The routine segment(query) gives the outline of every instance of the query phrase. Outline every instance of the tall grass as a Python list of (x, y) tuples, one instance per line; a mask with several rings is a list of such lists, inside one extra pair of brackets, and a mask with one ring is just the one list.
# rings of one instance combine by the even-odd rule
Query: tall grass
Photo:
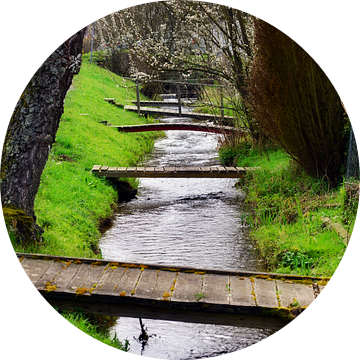
[[(241, 162), (242, 166), (261, 166), (262, 170), (254, 171), (241, 181), (240, 185), (247, 194), (246, 201), (249, 207), (248, 223), (251, 227), (251, 235), (257, 247), (269, 270), (284, 273), (294, 273), (303, 275), (330, 276), (334, 273), (345, 251), (346, 247), (338, 234), (325, 226), (321, 218), (325, 216), (335, 222), (339, 222), (345, 225), (348, 217), (343, 211), (344, 201), (343, 186), (331, 190), (327, 181), (312, 178), (295, 163), (290, 160), (283, 152), (273, 149), (267, 152), (267, 156), (260, 156), (256, 150), (249, 152), (249, 156), (244, 158)], [(355, 218), (355, 212), (351, 217)]]
[(100, 327), (100, 325), (91, 321), (89, 317), (79, 312), (65, 312), (61, 315), (73, 325), (77, 327), (78, 329), (91, 336), (95, 339), (105, 344), (123, 351), (129, 351), (129, 344), (128, 340), (120, 341), (115, 334), (111, 336), (108, 329)]

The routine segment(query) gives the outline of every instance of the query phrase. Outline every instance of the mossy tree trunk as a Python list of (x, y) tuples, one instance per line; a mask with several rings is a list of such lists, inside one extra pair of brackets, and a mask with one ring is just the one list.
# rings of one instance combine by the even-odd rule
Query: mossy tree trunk
[(41, 240), (42, 228), (36, 224), (36, 217), (34, 211), (34, 201), (40, 183), (40, 179), (56, 134), (63, 111), (64, 98), (71, 84), (73, 76), (80, 71), (82, 46), (84, 33), (83, 29), (64, 42), (41, 66), (30, 81), (19, 99), (9, 124), (5, 138), (1, 164), (1, 198), (6, 222), (15, 232), (18, 239), (25, 242)]

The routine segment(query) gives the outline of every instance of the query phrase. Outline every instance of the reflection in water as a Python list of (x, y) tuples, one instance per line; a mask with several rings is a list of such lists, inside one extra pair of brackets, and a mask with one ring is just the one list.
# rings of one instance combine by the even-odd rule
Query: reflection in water
[[(117, 215), (114, 224), (103, 236), (100, 244), (103, 258), (118, 261), (213, 269), (246, 270), (263, 270), (257, 260), (253, 245), (247, 235), (248, 230), (243, 224), (243, 195), (233, 187), (237, 179), (150, 179), (141, 179), (137, 198), (123, 205)], [(119, 318), (115, 329), (118, 339), (128, 338), (130, 342), (130, 352), (155, 358), (170, 359), (188, 359), (214, 356), (235, 351), (253, 344), (270, 335), (274, 331), (205, 324), (194, 324), (157, 320), (143, 320), (143, 325), (149, 337), (144, 341), (139, 341), (139, 334), (143, 333), (139, 319)], [(167, 137), (157, 141), (153, 153), (145, 159), (144, 166), (207, 166), (219, 164), (216, 151), (217, 139), (212, 135), (197, 132), (183, 131), (167, 131)], [(184, 122), (184, 119), (166, 119), (166, 121), (175, 121)]]

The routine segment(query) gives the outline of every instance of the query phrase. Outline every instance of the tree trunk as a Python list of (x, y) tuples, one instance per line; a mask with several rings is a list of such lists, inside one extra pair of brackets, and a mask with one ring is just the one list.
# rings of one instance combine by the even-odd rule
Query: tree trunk
[(33, 241), (40, 241), (43, 230), (37, 225), (34, 210), (34, 201), (40, 182), (40, 178), (56, 135), (63, 109), (64, 98), (71, 84), (73, 76), (80, 71), (82, 46), (84, 33), (83, 29), (64, 42), (41, 66), (30, 81), (19, 99), (9, 124), (5, 138), (1, 166), (1, 195), (4, 214), (6, 223), (20, 241), (26, 242)]

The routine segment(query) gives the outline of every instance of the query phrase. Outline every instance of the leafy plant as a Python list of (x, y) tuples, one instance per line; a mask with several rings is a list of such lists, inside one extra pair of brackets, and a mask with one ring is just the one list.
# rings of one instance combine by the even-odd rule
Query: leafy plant
[(200, 301), (202, 299), (207, 297), (208, 295), (206, 293), (200, 292), (198, 293), (196, 293), (194, 294), (196, 301)]
[(295, 270), (299, 268), (302, 270), (309, 270), (310, 267), (314, 264), (314, 260), (304, 253), (299, 251), (297, 252), (292, 251), (288, 251), (282, 255), (281, 265), (284, 267), (288, 267), (293, 270)]

